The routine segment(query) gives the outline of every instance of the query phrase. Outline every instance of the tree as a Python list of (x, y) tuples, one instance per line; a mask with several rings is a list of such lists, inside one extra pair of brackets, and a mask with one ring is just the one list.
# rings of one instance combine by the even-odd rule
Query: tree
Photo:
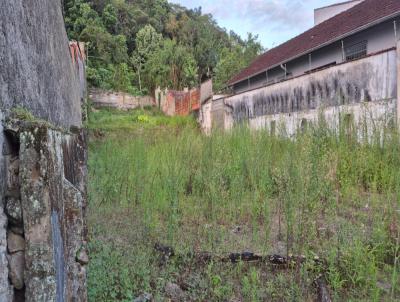
[(104, 24), (107, 30), (111, 33), (115, 33), (116, 31), (116, 27), (118, 23), (117, 11), (113, 5), (111, 4), (106, 5), (106, 6), (103, 11), (102, 18)]
[(230, 79), (241, 70), (247, 66), (262, 52), (263, 52), (263, 48), (258, 41), (258, 36), (253, 36), (252, 34), (248, 34), (247, 40), (242, 40), (237, 36), (233, 36), (230, 44), (234, 46), (223, 48), (219, 56), (220, 58), (217, 65), (215, 69), (213, 86), (216, 91), (222, 90)]
[(114, 83), (113, 88), (118, 91), (127, 92), (131, 89), (132, 85), (131, 84), (132, 75), (127, 64), (125, 63), (120, 63), (122, 64), (118, 64), (115, 70), (114, 75)]
[(216, 82), (215, 87), (220, 88), (229, 80), (231, 76), (247, 65), (260, 51), (261, 45), (257, 40), (257, 36), (249, 35), (246, 40), (232, 32), (228, 34), (225, 29), (220, 28), (211, 15), (203, 14), (200, 8), (190, 10), (182, 6), (170, 3), (166, 0), (64, 0), (65, 22), (69, 38), (86, 42), (89, 53), (88, 74), (88, 81), (90, 85), (111, 89), (116, 86), (115, 79), (120, 79), (129, 74), (130, 91), (134, 82), (142, 90), (152, 91), (156, 85), (178, 89), (186, 86), (190, 87), (213, 75)]
[(65, 23), (68, 35), (72, 39), (77, 40), (82, 31), (85, 29), (88, 23), (94, 24), (95, 22), (98, 26), (102, 26), (101, 22), (98, 15), (96, 11), (92, 9), (90, 5), (83, 0), (70, 0), (65, 3), (65, 8), (66, 12)]
[(89, 42), (89, 53), (91, 58), (90, 63), (99, 63), (105, 65), (110, 63), (117, 64), (124, 63), (128, 62), (128, 51), (126, 43), (126, 37), (123, 35), (118, 35), (114, 36), (109, 33), (102, 27), (89, 23), (79, 36), (79, 40), (86, 42)]
[(168, 18), (168, 14), (171, 10), (171, 7), (167, 0), (145, 0), (143, 1), (144, 7), (141, 8), (146, 12), (149, 17), (148, 23), (153, 26), (156, 30), (157, 32), (161, 33), (163, 32)]
[(118, 21), (116, 27), (116, 34), (120, 34), (124, 35), (127, 39), (127, 43), (129, 51), (132, 51), (134, 48), (134, 42), (136, 34), (139, 29), (138, 18), (138, 14), (142, 14), (136, 8), (123, 0), (113, 0), (112, 3), (117, 13), (117, 17)]
[(155, 29), (151, 25), (147, 25), (139, 31), (136, 36), (136, 49), (133, 53), (131, 57), (131, 63), (135, 68), (138, 74), (139, 82), (139, 88), (142, 92), (141, 75), (143, 66), (151, 55), (161, 47), (162, 41), (162, 35), (157, 33)]
[(194, 87), (197, 83), (197, 64), (192, 54), (184, 46), (177, 44), (175, 40), (165, 39), (162, 46), (150, 56), (144, 67), (146, 77), (145, 80), (147, 85), (153, 90), (158, 86), (171, 88), (174, 89), (182, 89), (185, 87)]

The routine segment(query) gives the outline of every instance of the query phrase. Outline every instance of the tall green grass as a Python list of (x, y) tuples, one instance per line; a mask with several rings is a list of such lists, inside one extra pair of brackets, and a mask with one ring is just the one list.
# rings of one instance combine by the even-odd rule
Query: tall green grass
[[(124, 278), (131, 285), (114, 289), (118, 300), (124, 300), (144, 289), (162, 296), (162, 285), (157, 283), (174, 278), (181, 268), (173, 263), (161, 272), (149, 255), (153, 242), (162, 242), (183, 253), (194, 250), (207, 251), (217, 254), (248, 250), (264, 254), (273, 253), (305, 255), (311, 260), (315, 255), (327, 261), (326, 277), (336, 300), (377, 301), (399, 299), (400, 161), (400, 137), (396, 131), (386, 131), (384, 137), (376, 138), (370, 143), (360, 142), (352, 136), (334, 133), (324, 126), (312, 128), (292, 139), (270, 135), (264, 131), (253, 132), (243, 126), (228, 133), (214, 133), (210, 136), (204, 136), (189, 122), (181, 122), (178, 131), (174, 131), (174, 126), (163, 132), (154, 131), (155, 127), (141, 127), (140, 135), (125, 138), (111, 135), (91, 143), (89, 163), (90, 171), (90, 207), (93, 238), (105, 245), (124, 251), (120, 258), (133, 256), (125, 249), (132, 249), (145, 264), (131, 263), (132, 259), (121, 265), (129, 271)], [(273, 279), (263, 280), (263, 268), (238, 268), (215, 266), (206, 269), (201, 278), (206, 284), (204, 297), (193, 301), (224, 301), (228, 292), (247, 301), (284, 300), (306, 300), (312, 293), (310, 281), (319, 271), (310, 263), (311, 268), (280, 274)], [(106, 294), (94, 284), (103, 267), (92, 264), (89, 283), (96, 291), (91, 292), (92, 301), (111, 301), (110, 295)], [(95, 260), (107, 253), (98, 241), (93, 240)], [(118, 275), (118, 264), (108, 263)], [(109, 130), (119, 126), (103, 124)], [(102, 221), (114, 216), (115, 221)], [(137, 233), (130, 241), (131, 232)]]

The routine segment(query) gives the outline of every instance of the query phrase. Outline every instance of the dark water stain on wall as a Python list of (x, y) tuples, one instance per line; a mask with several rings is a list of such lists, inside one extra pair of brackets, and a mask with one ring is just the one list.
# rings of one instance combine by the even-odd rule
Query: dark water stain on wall
[[(372, 101), (370, 89), (370, 83), (371, 79), (379, 81), (374, 73), (374, 66), (367, 62), (354, 67), (350, 71), (344, 72), (339, 70), (325, 77), (311, 76), (303, 82), (294, 79), (295, 86), (288, 89), (280, 88), (274, 89), (278, 86), (272, 86), (261, 89), (257, 92), (244, 93), (238, 96), (234, 96), (235, 100), (231, 103), (232, 107), (233, 120), (238, 123), (262, 116), (296, 112), (316, 109), (322, 107), (328, 107), (355, 104)], [(375, 86), (384, 90), (383, 85), (375, 85)], [(285, 83), (281, 83), (277, 85), (282, 85)]]
[(56, 302), (65, 302), (65, 274), (66, 274), (65, 270), (64, 249), (63, 239), (61, 233), (61, 228), (57, 212), (53, 210), (51, 216), (52, 236), (54, 257), (56, 276)]

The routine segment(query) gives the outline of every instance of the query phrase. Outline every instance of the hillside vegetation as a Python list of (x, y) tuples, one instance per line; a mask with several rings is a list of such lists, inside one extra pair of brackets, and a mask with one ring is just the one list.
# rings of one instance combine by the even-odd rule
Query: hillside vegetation
[(244, 40), (233, 32), (228, 32), (219, 26), (211, 15), (202, 13), (201, 8), (191, 10), (175, 4), (171, 4), (166, 0), (64, 0), (65, 22), (69, 38), (87, 42), (89, 56), (87, 72), (89, 85), (103, 88), (126, 91), (134, 94), (151, 93), (158, 86), (176, 89), (195, 86), (203, 80), (213, 77), (216, 90), (220, 90), (232, 76), (250, 63), (263, 49), (255, 36), (250, 34)]
[[(321, 123), (292, 140), (277, 136), (271, 136), (264, 131), (252, 132), (245, 128), (238, 128), (229, 133), (215, 133), (209, 137), (202, 135), (191, 118), (167, 118), (152, 110), (123, 112), (104, 110), (90, 113), (91, 138), (89, 164), (90, 172), (89, 194), (90, 248), (91, 258), (88, 283), (90, 301), (130, 301), (144, 293), (150, 293), (156, 301), (167, 301), (171, 296), (171, 284), (178, 286), (179, 297), (186, 301), (316, 301), (318, 296), (317, 280), (326, 280), (328, 290), (333, 301), (400, 301), (399, 237), (400, 222), (400, 150), (399, 135), (391, 130), (385, 130), (383, 136), (370, 143), (358, 142), (350, 132), (333, 133)], [(268, 260), (232, 263), (223, 260), (232, 253), (245, 251), (265, 256), (277, 254), (285, 257), (290, 255), (303, 261), (282, 267), (271, 265)], [(160, 246), (169, 253), (160, 252)]]

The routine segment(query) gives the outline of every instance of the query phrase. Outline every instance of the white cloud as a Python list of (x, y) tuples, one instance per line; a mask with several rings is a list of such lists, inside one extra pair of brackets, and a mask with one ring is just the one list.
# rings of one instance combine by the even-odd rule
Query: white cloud
[(313, 25), (313, 9), (325, 5), (331, 4), (340, 0), (236, 0), (171, 0), (190, 8), (201, 6), (204, 13), (211, 13), (218, 21), (220, 25), (225, 26), (244, 36), (248, 32), (258, 33), (265, 46), (269, 47), (281, 43), (294, 36), (304, 31)]
[(250, 1), (236, 0), (224, 0), (211, 3), (207, 1), (202, 1), (204, 12), (208, 12), (211, 13), (218, 18), (237, 18), (241, 22), (251, 23), (254, 29), (259, 29), (260, 27), (269, 27), (270, 29), (291, 30), (293, 26), (304, 26), (312, 16), (312, 10), (304, 6), (304, 1), (294, 0), (254, 0)]
[(247, 2), (247, 7), (245, 11), (248, 17), (254, 19), (256, 26), (267, 26), (272, 25), (272, 29), (279, 30), (277, 29), (291, 30), (295, 26), (304, 26), (307, 22), (310, 15), (304, 5), (299, 1), (279, 1), (273, 0), (269, 1), (257, 0)]

